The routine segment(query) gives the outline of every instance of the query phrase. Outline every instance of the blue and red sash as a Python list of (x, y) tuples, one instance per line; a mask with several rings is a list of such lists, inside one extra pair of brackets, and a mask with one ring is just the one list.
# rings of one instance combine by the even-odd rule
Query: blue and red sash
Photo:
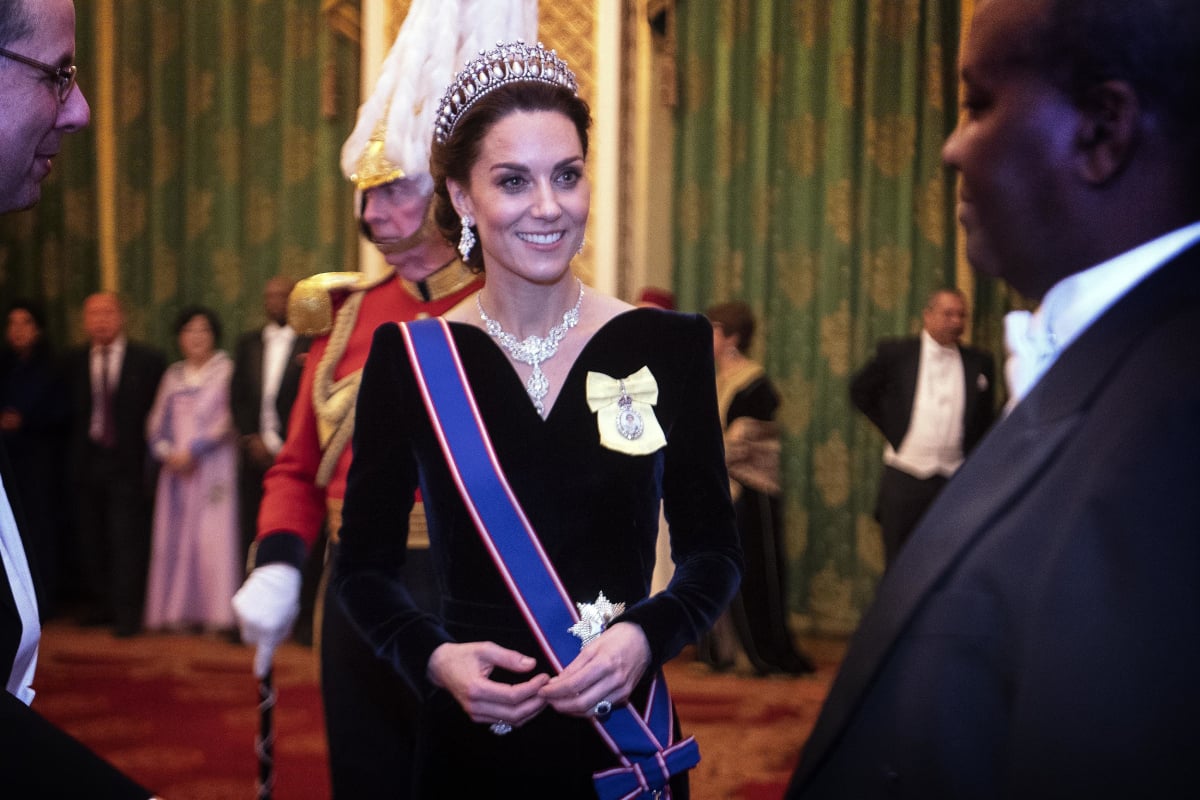
[[(579, 654), (580, 642), (569, 630), (579, 619), (576, 607), (567, 593), (499, 465), (477, 407), (447, 323), (439, 318), (399, 324), (422, 396), (450, 470), (482, 540), (549, 662), (558, 673)], [(591, 723), (619, 760), (620, 766), (593, 774), (594, 785), (601, 800), (628, 800), (670, 797), (668, 778), (692, 768), (699, 762), (699, 750), (692, 736), (674, 743), (673, 709), (661, 671), (653, 680), (646, 707), (638, 711), (627, 705), (616, 707), (604, 721), (592, 716)]]

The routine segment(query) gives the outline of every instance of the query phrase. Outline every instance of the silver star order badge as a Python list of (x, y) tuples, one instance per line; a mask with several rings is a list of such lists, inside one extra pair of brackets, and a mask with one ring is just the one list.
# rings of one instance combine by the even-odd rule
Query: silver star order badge
[(569, 632), (581, 639), (581, 647), (585, 646), (602, 633), (610, 621), (625, 611), (625, 603), (611, 603), (601, 590), (595, 603), (576, 603), (581, 619), (569, 628)]

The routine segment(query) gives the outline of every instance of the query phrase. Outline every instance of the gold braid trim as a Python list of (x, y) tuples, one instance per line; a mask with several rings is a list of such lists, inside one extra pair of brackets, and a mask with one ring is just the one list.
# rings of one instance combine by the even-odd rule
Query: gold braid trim
[[(460, 291), (478, 279), (480, 275), (470, 270), (459, 258), (455, 258), (423, 281), (430, 302), (440, 300)], [(424, 303), (426, 299), (421, 290), (419, 284), (402, 278), (401, 285), (410, 296)], [(428, 316), (422, 312), (422, 317)]]
[(335, 369), (345, 352), (354, 329), (357, 316), (365, 294), (360, 291), (350, 295), (338, 312), (327, 347), (319, 363), (314, 377), (312, 398), (322, 456), (316, 475), (316, 486), (323, 488), (328, 486), (341, 454), (352, 438), (357, 394), (361, 378), (361, 368), (337, 381), (333, 379)]
[(300, 335), (312, 337), (329, 334), (333, 326), (333, 293), (364, 291), (384, 282), (394, 274), (390, 269), (381, 274), (372, 276), (361, 272), (329, 272), (312, 275), (297, 282), (288, 298), (288, 323)]

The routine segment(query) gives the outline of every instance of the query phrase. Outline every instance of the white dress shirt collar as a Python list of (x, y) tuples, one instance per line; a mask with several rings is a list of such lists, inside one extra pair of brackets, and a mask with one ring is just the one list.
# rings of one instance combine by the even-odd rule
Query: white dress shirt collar
[[(1057, 359), (1058, 355), (1099, 317), (1136, 285), (1185, 249), (1200, 240), (1200, 220), (1157, 238), (1095, 266), (1067, 277), (1052, 287), (1031, 317), (1025, 312), (1011, 312), (1006, 322), (1009, 327), (1010, 350), (1016, 350), (1006, 370), (1011, 380), (1008, 410), (1028, 393)], [(1013, 337), (1025, 335), (1028, 328), (1028, 336), (1038, 340), (1031, 349), (1036, 351), (1036, 364), (1023, 363), (1029, 360), (1021, 348), (1013, 348)]]

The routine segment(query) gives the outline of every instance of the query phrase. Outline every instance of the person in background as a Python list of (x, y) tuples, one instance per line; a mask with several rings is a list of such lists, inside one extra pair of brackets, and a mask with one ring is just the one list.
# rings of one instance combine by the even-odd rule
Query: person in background
[[(97, 800), (146, 800), (151, 794), (30, 708), (41, 629), (39, 622), (36, 553), (16, 492), (16, 473), (9, 465), (4, 440), (0, 439), (0, 673), (5, 685), (0, 694), (0, 769), (5, 797), (85, 797)], [(47, 175), (64, 135), (88, 125), (90, 110), (82, 92), (75, 84), (75, 15), (72, 0), (0, 0), (0, 214), (28, 208), (40, 198), (40, 183)]]
[(926, 514), (886, 575), (849, 648), (787, 792), (787, 798), (1180, 798), (1200, 796), (1195, 757), (1200, 750), (1200, 457), (1200, 122), (1200, 5), (1191, 0), (978, 0), (961, 58), (965, 110), (942, 150), (943, 161), (959, 173), (958, 211), (972, 268), (1039, 302), (1036, 312), (1011, 312), (1006, 323), (1014, 356), (1011, 410), (979, 444)]
[(923, 312), (923, 331), (916, 337), (880, 340), (873, 358), (852, 377), (849, 394), (853, 403), (880, 431), (887, 441), (875, 515), (881, 526), (886, 566), (890, 565), (927, 508), (993, 423), (995, 412), (993, 359), (987, 352), (961, 344), (967, 317), (966, 299), (959, 290), (942, 288), (930, 294)]
[[(240, 557), (247, 565), (256, 533), (266, 471), (273, 464), (286, 436), (287, 423), (298, 393), (302, 371), (312, 338), (297, 334), (287, 320), (288, 300), (296, 281), (282, 275), (269, 278), (262, 291), (266, 322), (262, 327), (242, 334), (237, 343), (231, 390), (231, 406), (239, 444), (238, 494), (239, 502)], [(307, 556), (303, 569), (301, 608), (295, 624), (294, 639), (306, 645), (313, 643), (313, 619), (324, 562), (325, 531), (323, 531)]]
[(57, 605), (59, 582), (59, 533), (64, 523), (61, 496), (67, 485), (62, 480), (68, 412), (67, 392), (45, 333), (44, 317), (39, 305), (27, 301), (17, 301), (10, 305), (6, 316), (5, 347), (0, 352), (0, 434), (16, 472), (16, 491), (23, 498), (26, 512), (27, 535), (34, 542), (41, 573), (39, 608), (43, 621), (53, 615)]
[[(266, 673), (274, 647), (286, 639), (299, 612), (302, 567), (327, 518), (329, 562), (336, 557), (359, 383), (374, 329), (386, 322), (439, 315), (476, 290), (482, 281), (463, 264), (431, 219), (429, 153), (438, 94), (464, 60), (499, 38), (536, 33), (536, 0), (498, 0), (461, 4), (447, 0), (414, 0), (384, 64), (373, 92), (359, 110), (357, 124), (342, 149), (342, 170), (356, 187), (362, 233), (383, 255), (388, 269), (377, 275), (336, 273), (302, 280), (293, 293), (289, 316), (298, 332), (314, 336), (284, 445), (265, 478), (253, 569), (234, 599), (243, 640), (257, 646), (255, 672)], [(407, 797), (417, 739), (418, 698), (374, 653), (354, 629), (332, 593), (318, 601), (321, 686), (334, 798)], [(437, 608), (438, 594), (423, 537), (425, 514), (419, 502), (412, 511), (413, 557), (405, 568), (411, 590), (425, 608)]]
[(675, 311), (675, 299), (673, 293), (666, 289), (658, 287), (649, 286), (643, 288), (639, 293), (635, 306), (646, 308), (656, 308), (671, 311)]
[(89, 610), (84, 614), (83, 623), (111, 625), (120, 638), (140, 632), (150, 545), (150, 528), (155, 471), (146, 447), (145, 424), (166, 364), (164, 356), (156, 349), (129, 339), (125, 332), (125, 312), (116, 293), (100, 292), (87, 297), (83, 307), (83, 325), (90, 344), (69, 355), (66, 367), (72, 406), (72, 457), (80, 567)]
[(234, 362), (218, 348), (222, 328), (214, 311), (195, 305), (181, 310), (174, 327), (182, 360), (171, 365), (164, 375), (145, 427), (151, 453), (161, 462), (154, 512), (153, 536), (143, 624), (149, 630), (185, 630), (196, 627), (214, 633), (233, 632), (234, 618), (230, 603), (241, 573), (237, 531), (236, 438), (228, 402)]
[(725, 457), (746, 569), (738, 595), (701, 647), (701, 658), (718, 670), (731, 669), (742, 654), (757, 675), (783, 674), (800, 675), (814, 672), (813, 662), (798, 649), (788, 623), (786, 532), (783, 523), (780, 472), (781, 432), (774, 421), (781, 401), (762, 366), (748, 357), (757, 324), (750, 306), (739, 300), (712, 305), (705, 313), (712, 325), (718, 407), (724, 431)]
[(256, 523), (262, 496), (262, 480), (283, 445), (288, 419), (299, 388), (300, 377), (310, 340), (297, 334), (287, 321), (288, 298), (295, 284), (293, 280), (284, 276), (274, 276), (264, 284), (263, 303), (266, 321), (262, 327), (245, 333), (238, 339), (230, 395), (234, 422), (239, 438), (239, 512), (242, 555), (244, 559), (256, 535)]
[[(737, 588), (741, 563), (721, 448), (708, 323), (702, 317), (642, 309), (584, 287), (570, 266), (582, 243), (590, 205), (586, 163), (590, 114), (568, 66), (552, 52), (519, 42), (495, 45), (466, 66), (442, 96), (430, 162), (435, 184), (435, 219), (469, 264), (486, 272), (486, 285), (439, 319), (377, 329), (360, 388), (338, 559), (331, 587), (377, 655), (424, 698), (415, 792), (421, 798), (482, 797), (492, 794), (585, 798), (610, 778), (625, 787), (619, 796), (685, 796), (693, 740), (673, 741), (669, 699), (658, 669), (712, 624)], [(408, 516), (419, 484), (425, 505), (434, 567), (443, 592), (438, 612), (415, 605), (407, 588)], [(660, 503), (665, 505), (677, 571), (667, 589), (649, 597)], [(487, 475), (507, 485), (506, 501), (467, 501), (463, 496), (474, 475), (450, 466), (487, 452)], [(449, 379), (472, 393), (476, 412), (445, 419), (433, 389)], [(451, 431), (482, 431), (489, 440), (474, 451), (443, 438)], [(539, 557), (506, 562), (502, 555), (514, 541), (536, 547)], [(415, 339), (422, 330), (449, 349), (423, 359)], [(615, 716), (622, 734), (654, 730), (632, 746), (602, 725)], [(486, 521), (501, 505), (522, 522), (511, 526)], [(487, 71), (495, 78), (480, 86), (473, 77)]]

